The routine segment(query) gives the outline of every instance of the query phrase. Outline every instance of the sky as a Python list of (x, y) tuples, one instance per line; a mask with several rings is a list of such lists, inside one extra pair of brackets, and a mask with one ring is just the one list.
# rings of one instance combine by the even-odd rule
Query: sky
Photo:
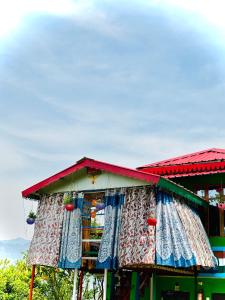
[(225, 104), (225, 22), (223, 14), (225, 7), (224, 1), (212, 0), (137, 0), (121, 1), (23, 0), (0, 0), (0, 185), (0, 240), (20, 237), (31, 239), (33, 227), (26, 225), (26, 216), (36, 204), (21, 197), (21, 191), (39, 181), (71, 165), (84, 156), (130, 167), (135, 167), (152, 162), (213, 147), (225, 149), (225, 124), (224, 120)]

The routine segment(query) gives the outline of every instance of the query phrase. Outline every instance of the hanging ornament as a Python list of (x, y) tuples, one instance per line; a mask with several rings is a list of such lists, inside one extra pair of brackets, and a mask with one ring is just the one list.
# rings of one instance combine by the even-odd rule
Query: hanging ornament
[(64, 206), (67, 211), (73, 211), (75, 207), (74, 208), (73, 199), (73, 195), (70, 193), (65, 193), (63, 197)]
[(151, 226), (156, 226), (157, 220), (154, 218), (148, 218), (147, 221), (148, 225)]
[(65, 206), (64, 206), (66, 210), (71, 212), (71, 211), (75, 210), (73, 209), (75, 208), (73, 203), (67, 203), (69, 204), (65, 204)]
[(26, 220), (27, 224), (31, 225), (34, 224), (36, 218), (36, 214), (35, 213), (31, 211), (29, 214), (27, 219)]
[(96, 211), (92, 211), (91, 214), (91, 218), (95, 218), (96, 216)]
[(105, 204), (103, 203), (97, 203), (96, 208), (98, 210), (103, 210), (105, 208)]
[(97, 200), (93, 199), (95, 200), (91, 200), (93, 201), (91, 202), (93, 207), (96, 207), (97, 203)]

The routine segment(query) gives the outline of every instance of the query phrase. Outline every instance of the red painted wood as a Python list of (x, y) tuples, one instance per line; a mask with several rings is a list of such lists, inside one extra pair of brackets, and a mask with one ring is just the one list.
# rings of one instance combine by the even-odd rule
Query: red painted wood
[(165, 177), (169, 178), (183, 176), (193, 176), (211, 173), (220, 173), (224, 172), (225, 174), (225, 161), (221, 161), (223, 162), (210, 162), (202, 163), (188, 164), (184, 166), (182, 165), (161, 166), (157, 167), (147, 167), (143, 169), (142, 170), (147, 173), (155, 174), (160, 175), (165, 175)]
[(82, 296), (83, 282), (83, 277), (84, 273), (83, 275), (83, 270), (81, 270), (80, 274), (79, 289), (78, 300), (82, 300)]
[(209, 149), (184, 155), (178, 157), (172, 158), (154, 163), (142, 166), (137, 169), (142, 169), (150, 167), (164, 166), (179, 165), (189, 164), (202, 162), (217, 161), (225, 161), (225, 149), (222, 149), (213, 148)]
[(29, 300), (32, 300), (33, 298), (33, 290), (35, 275), (35, 265), (32, 266), (32, 271), (31, 278), (30, 287)]
[(151, 174), (138, 170), (132, 169), (111, 164), (95, 160), (88, 158), (83, 158), (75, 164), (68, 168), (54, 175), (49, 177), (30, 187), (21, 192), (23, 197), (28, 197), (32, 194), (49, 185), (77, 171), (87, 167), (112, 173), (123, 176), (141, 180), (154, 184), (157, 184), (161, 176)]
[(225, 252), (221, 251), (213, 251), (215, 256), (218, 258), (222, 258), (221, 259), (225, 258)]

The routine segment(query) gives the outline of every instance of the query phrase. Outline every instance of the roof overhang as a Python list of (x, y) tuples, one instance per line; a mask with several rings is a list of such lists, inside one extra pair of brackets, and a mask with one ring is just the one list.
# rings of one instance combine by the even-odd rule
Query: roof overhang
[(107, 163), (84, 157), (75, 164), (66, 169), (47, 178), (22, 191), (22, 196), (26, 198), (32, 198), (31, 195), (48, 186), (49, 185), (82, 169), (87, 168), (99, 170), (111, 173), (144, 181), (150, 184), (157, 184), (160, 178), (160, 175), (151, 174), (133, 169), (128, 168), (115, 165)]
[(198, 205), (208, 206), (208, 203), (200, 197), (195, 194), (187, 189), (169, 180), (159, 176), (155, 174), (151, 174), (141, 171), (124, 167), (119, 166), (96, 160), (84, 157), (75, 164), (66, 169), (47, 178), (22, 191), (22, 196), (26, 198), (35, 198), (35, 194), (46, 187), (56, 182), (61, 179), (66, 177), (85, 168), (93, 170), (99, 170), (115, 174), (122, 176), (128, 177), (147, 182), (151, 185), (154, 185), (167, 190), (167, 191), (175, 193), (180, 196)]
[(219, 162), (204, 162), (200, 163), (184, 164), (175, 165), (155, 166), (150, 167), (152, 166), (141, 167), (137, 168), (138, 170), (143, 171), (148, 173), (160, 175), (167, 178), (180, 177), (188, 176), (192, 176), (204, 174), (204, 175), (208, 174), (225, 173), (225, 161), (221, 161)]

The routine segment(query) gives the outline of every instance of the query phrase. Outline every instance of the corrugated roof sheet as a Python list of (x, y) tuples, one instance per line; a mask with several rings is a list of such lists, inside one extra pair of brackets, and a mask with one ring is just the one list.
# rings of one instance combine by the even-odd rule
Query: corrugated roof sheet
[(136, 169), (143, 169), (147, 167), (167, 166), (173, 165), (177, 165), (193, 163), (206, 162), (225, 161), (225, 149), (222, 149), (212, 148), (207, 150), (196, 152), (189, 154), (169, 159), (150, 164), (139, 167)]

